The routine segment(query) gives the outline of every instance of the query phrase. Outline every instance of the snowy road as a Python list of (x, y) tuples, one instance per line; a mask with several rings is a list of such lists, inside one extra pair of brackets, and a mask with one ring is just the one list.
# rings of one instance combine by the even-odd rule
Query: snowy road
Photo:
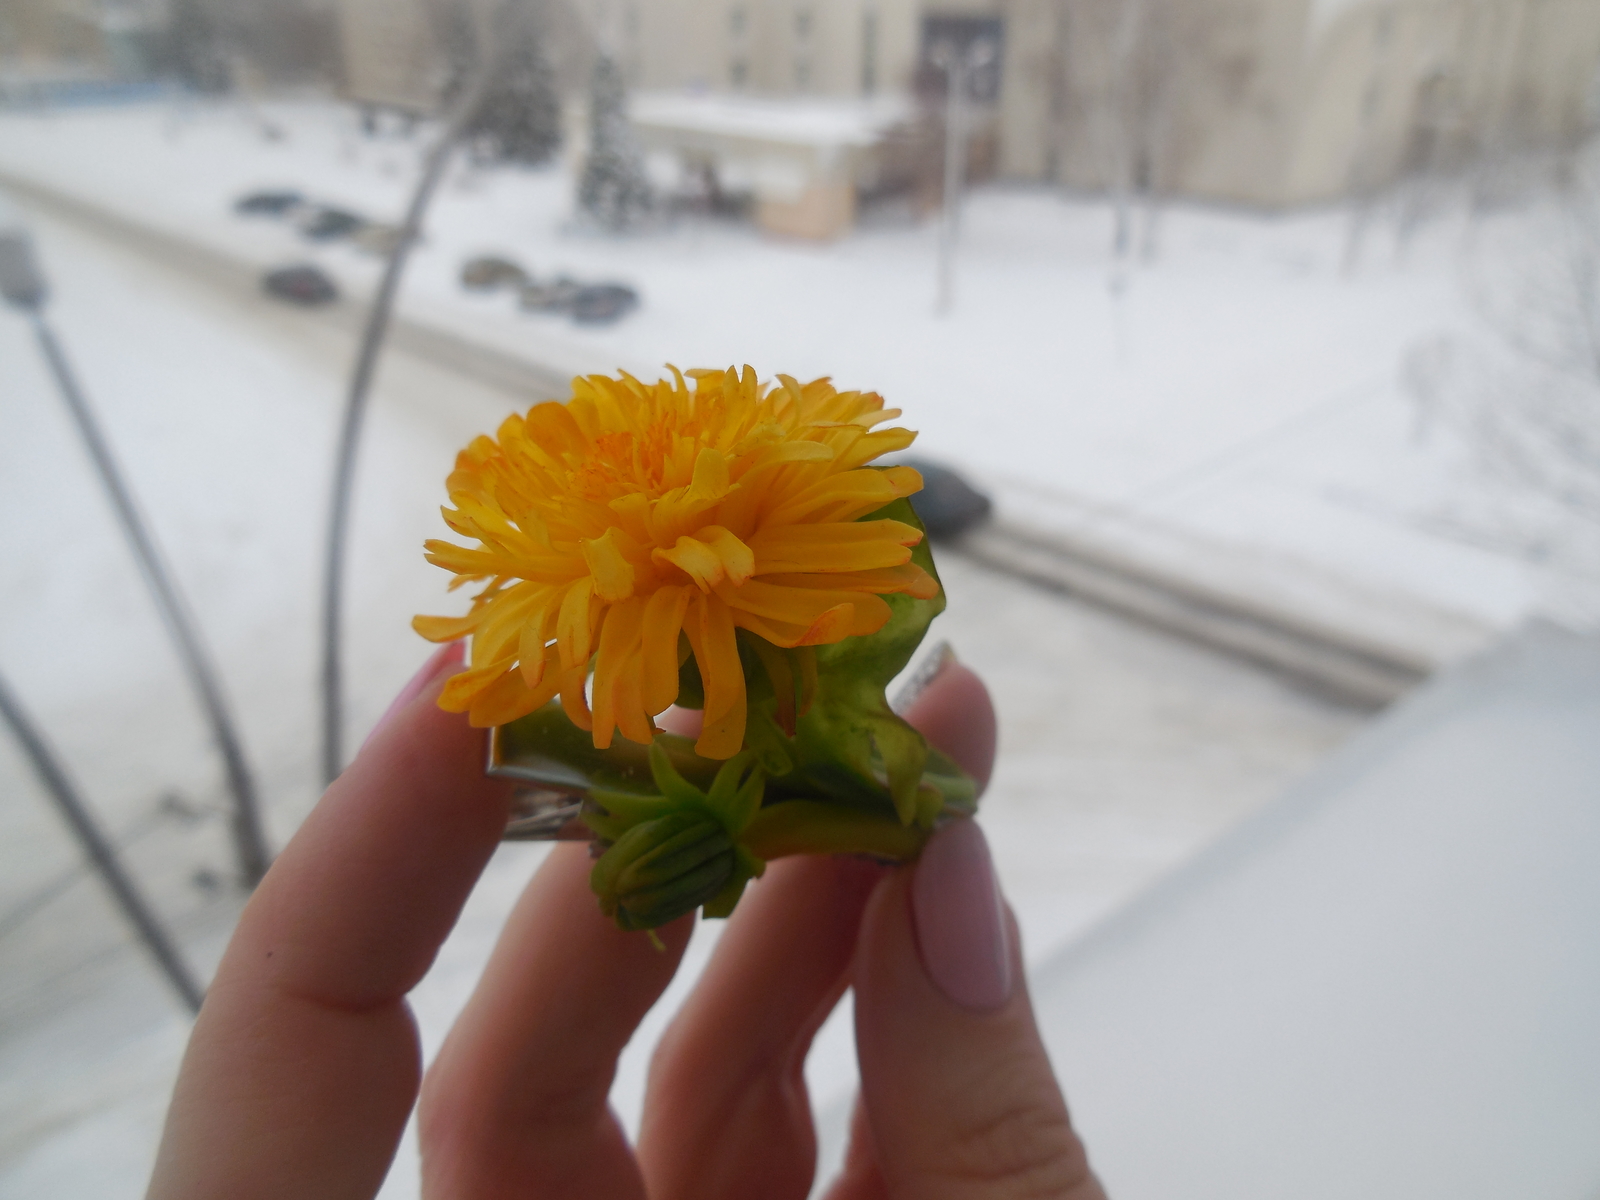
[[(352, 338), (301, 312), (219, 290), (35, 213), (43, 257), (57, 287), (56, 322), (219, 661), (269, 802), (268, 828), (281, 845), (314, 799), (314, 610), (320, 524), (334, 425)], [(1033, 962), (1038, 961), (1305, 771), (1361, 721), (1251, 669), (1085, 606), (991, 575), (953, 554), (941, 560), (951, 606), (935, 629), (992, 683), (1001, 715), (1003, 752), (984, 817)], [(0, 589), (0, 665), (33, 710), (194, 957), (209, 970), (237, 908), (218, 811), (221, 780), (153, 614), (21, 320), (0, 314), (0, 501), (7, 515)], [(0, 741), (0, 1195), (16, 1197), (138, 1196), (185, 1029), (10, 744)], [(444, 578), (420, 560), (419, 541), (436, 533), (441, 480), (457, 446), (519, 401), (400, 354), (385, 361), (358, 484), (351, 627), (352, 736), (358, 739), (426, 652), (406, 627), (412, 612), (438, 609)], [(508, 845), (496, 857), (414, 1005), (430, 1052), (465, 995), (509, 904), (542, 850)], [(715, 940), (711, 929), (697, 937), (687, 969), (624, 1058), (615, 1096), (625, 1115), (637, 1111), (647, 1047)], [(838, 1018), (825, 1028), (810, 1069), (818, 1105), (833, 1112), (851, 1084), (849, 1027)], [(414, 1170), (400, 1169), (386, 1195), (414, 1195)]]

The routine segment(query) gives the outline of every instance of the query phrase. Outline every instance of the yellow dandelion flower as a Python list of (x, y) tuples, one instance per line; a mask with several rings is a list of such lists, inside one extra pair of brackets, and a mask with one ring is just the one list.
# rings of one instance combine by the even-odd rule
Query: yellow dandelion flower
[[(439, 703), (485, 728), (512, 721), (559, 696), (567, 716), (605, 749), (616, 732), (644, 744), (656, 733), (652, 719), (678, 698), (681, 640), (692, 652), (704, 683), (704, 731), (695, 749), (706, 758), (727, 759), (742, 749), (747, 695), (734, 631), (741, 628), (779, 648), (818, 646), (878, 631), (891, 616), (884, 594), (937, 595), (938, 584), (910, 558), (921, 532), (903, 521), (858, 519), (920, 489), (921, 477), (909, 467), (870, 468), (865, 464), (911, 444), (911, 430), (876, 427), (900, 414), (874, 393), (837, 392), (826, 379), (761, 385), (748, 365), (743, 372), (695, 371), (648, 385), (629, 376), (577, 378), (570, 403), (540, 403), (462, 450), (448, 484), (447, 525), (475, 545), (428, 541), (428, 560), (457, 574), (451, 585), (485, 582), (466, 617), (416, 617), (415, 630), (434, 642), (472, 636), (469, 668), (448, 681)], [(585, 692), (592, 664), (592, 708)]]

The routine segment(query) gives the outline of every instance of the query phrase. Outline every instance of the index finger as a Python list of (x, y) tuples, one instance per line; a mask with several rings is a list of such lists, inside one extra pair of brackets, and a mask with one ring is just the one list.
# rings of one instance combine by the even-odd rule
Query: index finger
[(151, 1197), (371, 1197), (380, 1186), (416, 1093), (420, 1071), (418, 1039), (403, 997), (424, 974), (505, 828), (510, 786), (483, 777), (483, 733), (434, 704), (443, 678), (458, 668), (459, 655), (446, 650), (424, 667), (422, 691), (393, 715), (328, 791), (266, 876), (240, 920), (199, 1017), (179, 1076), (150, 1191)]

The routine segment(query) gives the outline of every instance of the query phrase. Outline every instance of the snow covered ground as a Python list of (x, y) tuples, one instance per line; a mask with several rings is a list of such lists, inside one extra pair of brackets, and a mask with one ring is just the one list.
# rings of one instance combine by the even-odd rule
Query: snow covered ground
[[(353, 338), (312, 315), (206, 284), (36, 210), (29, 213), (57, 293), (52, 316), (216, 654), (269, 802), (268, 829), (280, 845), (315, 797), (314, 616), (318, 540), (336, 410)], [(952, 554), (943, 561), (952, 606), (936, 630), (993, 683), (1006, 747), (984, 816), (1034, 961), (1039, 961), (1301, 774), (1362, 721), (1240, 665), (1069, 601), (994, 577)], [(238, 908), (222, 826), (220, 775), (152, 612), (22, 320), (0, 312), (0, 396), (9, 435), (1, 441), (0, 667), (26, 700), (203, 973), (210, 970)], [(8, 738), (0, 742), (0, 1196), (139, 1195), (186, 1025), (92, 877)], [(427, 651), (406, 628), (410, 613), (438, 608), (444, 580), (417, 552), (437, 527), (438, 486), (457, 445), (501, 416), (514, 400), (400, 353), (385, 359), (359, 479), (352, 600), (352, 735), (359, 737)], [(432, 975), (413, 997), (428, 1046), (435, 1046), (474, 979), (507, 908), (541, 851), (512, 844), (498, 854)], [(828, 1025), (811, 1066), (818, 1106), (836, 1134), (853, 1075), (847, 1012)], [(710, 951), (715, 925), (698, 937), (688, 969), (625, 1059), (615, 1095), (624, 1113), (637, 1113), (648, 1047)], [(414, 1167), (402, 1165), (388, 1194), (414, 1195)]]
[[(563, 371), (752, 363), (763, 373), (832, 374), (842, 385), (876, 388), (914, 415), (922, 451), (961, 463), (995, 487), (1005, 512), (1142, 556), (1227, 588), (1444, 659), (1540, 607), (1592, 565), (1538, 551), (1503, 529), (1510, 510), (1525, 524), (1560, 525), (1561, 514), (1491, 488), (1447, 435), (1423, 429), (1400, 377), (1406, 351), (1442, 333), (1488, 336), (1479, 308), (1460, 284), (1464, 265), (1491, 287), (1501, 268), (1480, 226), (1523, 220), (1515, 214), (1489, 217), (1470, 230), (1449, 216), (1424, 226), (1401, 247), (1381, 220), (1370, 228), (1354, 271), (1344, 269), (1351, 216), (1338, 211), (1270, 218), (1176, 206), (1161, 216), (1156, 258), (1119, 274), (1108, 266), (1108, 207), (1043, 191), (979, 188), (966, 206), (955, 312), (934, 315), (934, 227), (880, 218), (834, 246), (780, 242), (734, 224), (689, 220), (622, 238), (600, 237), (573, 220), (569, 171), (459, 167), (442, 190), (408, 279), (402, 308), (414, 318)], [(230, 203), (249, 188), (289, 186), (382, 220), (397, 219), (421, 149), (419, 140), (362, 137), (352, 112), (326, 102), (279, 103), (253, 110), (189, 103), (110, 110), (0, 116), (0, 169), (258, 264), (314, 259), (359, 292), (374, 279), (377, 263), (349, 246), (308, 246), (281, 222), (234, 217)], [(643, 292), (643, 309), (611, 329), (588, 329), (516, 311), (510, 297), (464, 295), (454, 280), (463, 258), (482, 251), (509, 254), (540, 275), (623, 280)]]
[[(1346, 625), (1446, 653), (1539, 607), (1569, 568), (1496, 534), (1497, 502), (1446, 440), (1421, 439), (1397, 369), (1408, 347), (1437, 332), (1480, 328), (1459, 284), (1464, 231), (1445, 222), (1423, 230), (1399, 259), (1375, 236), (1353, 275), (1340, 270), (1348, 219), (1337, 212), (1271, 220), (1180, 208), (1164, 215), (1159, 256), (1111, 286), (1106, 207), (1038, 192), (979, 189), (967, 210), (956, 312), (933, 316), (933, 230), (885, 218), (832, 247), (773, 242), (737, 225), (691, 221), (622, 239), (601, 238), (572, 223), (569, 174), (462, 169), (449, 178), (405, 287), (405, 312), (464, 338), (567, 371), (738, 363), (880, 389), (924, 434), (918, 450), (963, 465), (995, 488), (1003, 510)], [(223, 667), (281, 844), (315, 798), (315, 566), (335, 421), (354, 339), (337, 323), (197, 279), (35, 208), (29, 210), (57, 293), (55, 320)], [(1005, 751), (984, 816), (1036, 962), (1299, 775), (1359, 722), (1244, 667), (948, 558), (945, 635), (996, 687)], [(202, 968), (215, 959), (237, 907), (221, 825), (219, 774), (157, 624), (21, 320), (0, 313), (1, 668), (30, 705)], [(184, 1028), (7, 741), (0, 744), (0, 1196), (135, 1195), (140, 1191)], [(392, 221), (417, 163), (417, 142), (363, 139), (352, 115), (328, 103), (274, 104), (259, 112), (185, 104), (0, 117), (0, 170), (258, 265), (318, 260), (357, 294), (375, 279), (376, 263), (348, 246), (309, 246), (280, 224), (232, 216), (230, 202), (249, 187), (286, 186)], [(386, 356), (359, 478), (352, 578), (351, 733), (359, 738), (424, 654), (405, 626), (414, 611), (441, 611), (442, 577), (416, 551), (437, 529), (438, 485), (457, 446), (523, 401), (412, 355)], [(643, 309), (611, 329), (582, 329), (455, 286), (463, 257), (507, 252), (538, 273), (619, 279), (642, 290)], [(428, 1046), (436, 1045), (539, 849), (512, 845), (500, 853), (416, 1003)], [(851, 1082), (848, 1029), (829, 1024), (812, 1068), (818, 1102), (834, 1115)], [(636, 1109), (646, 1049), (693, 969), (625, 1059), (616, 1098)], [(414, 1173), (399, 1171), (389, 1194), (414, 1192)]]

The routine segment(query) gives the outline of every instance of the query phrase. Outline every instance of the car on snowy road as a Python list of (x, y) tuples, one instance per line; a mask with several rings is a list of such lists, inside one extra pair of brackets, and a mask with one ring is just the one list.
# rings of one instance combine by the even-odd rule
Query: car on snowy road
[(289, 189), (252, 191), (239, 198), (234, 205), (234, 211), (241, 215), (268, 216), (279, 217), (284, 216), (306, 204), (305, 198), (300, 192)]
[(297, 264), (269, 270), (262, 278), (263, 290), (274, 297), (302, 306), (312, 307), (330, 303), (339, 297), (338, 287), (329, 275), (318, 267), (310, 264)]
[(331, 206), (315, 206), (301, 218), (298, 227), (302, 236), (312, 241), (332, 241), (353, 237), (369, 223), (366, 218), (347, 210)]
[(902, 465), (913, 467), (922, 477), (924, 487), (910, 498), (910, 502), (930, 537), (937, 538), (954, 537), (967, 531), (987, 519), (992, 512), (992, 502), (989, 496), (973, 487), (967, 479), (950, 467), (923, 459), (911, 458), (900, 460)]
[(579, 283), (565, 275), (548, 282), (527, 281), (519, 290), (519, 306), (523, 311), (551, 313), (568, 312), (582, 287)]
[(608, 324), (620, 319), (639, 304), (638, 292), (624, 285), (608, 283), (580, 287), (571, 300), (570, 311), (574, 321), (581, 324)]
[(484, 292), (497, 290), (501, 288), (519, 288), (529, 283), (529, 275), (520, 265), (504, 257), (489, 255), (472, 258), (462, 265), (460, 276), (461, 286), (467, 290)]

